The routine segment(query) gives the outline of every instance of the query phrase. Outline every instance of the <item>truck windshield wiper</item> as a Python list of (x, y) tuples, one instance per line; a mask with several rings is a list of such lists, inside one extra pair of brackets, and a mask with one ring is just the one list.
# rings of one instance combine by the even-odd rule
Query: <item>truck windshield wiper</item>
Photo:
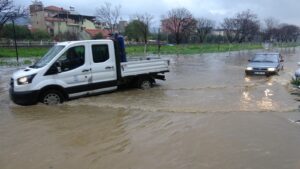
[(31, 68), (35, 69), (39, 68), (39, 67), (35, 65), (32, 65), (28, 67)]

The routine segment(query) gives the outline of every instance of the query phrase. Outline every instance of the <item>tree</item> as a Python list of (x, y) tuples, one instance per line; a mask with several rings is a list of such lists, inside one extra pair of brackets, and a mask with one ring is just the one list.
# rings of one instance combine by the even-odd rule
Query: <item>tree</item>
[(202, 43), (206, 40), (207, 35), (213, 30), (214, 26), (214, 22), (211, 20), (204, 18), (198, 18), (197, 21), (197, 35), (199, 39), (199, 42)]
[(119, 20), (120, 16), (120, 11), (121, 7), (120, 5), (113, 7), (112, 7), (111, 3), (107, 2), (105, 2), (101, 7), (96, 9), (96, 17), (100, 22), (108, 24), (108, 28), (110, 32), (111, 33), (112, 33), (117, 30), (117, 24)]
[(135, 20), (131, 20), (133, 21), (130, 21), (128, 25), (125, 29), (125, 34), (128, 38), (129, 40), (133, 40), (137, 42), (138, 42), (142, 39), (143, 35), (143, 34), (140, 29), (140, 25), (144, 25), (143, 24), (141, 21)]
[(292, 42), (292, 41), (296, 42), (300, 33), (300, 30), (298, 26), (287, 24), (282, 24), (280, 28), (278, 30), (279, 39), (283, 42)]
[(263, 32), (263, 39), (266, 41), (272, 41), (275, 37), (278, 30), (278, 25), (279, 25), (277, 20), (273, 18), (268, 18), (264, 20), (265, 25), (265, 29), (264, 27), (262, 34)]
[(223, 24), (222, 22), (222, 26), (224, 30), (227, 40), (231, 43), (234, 43), (232, 42), (236, 41), (237, 28), (237, 24), (235, 19), (231, 18), (225, 18)]
[(184, 8), (176, 8), (178, 9), (173, 9), (170, 11), (168, 13), (167, 17), (163, 18), (162, 22), (162, 26), (165, 32), (168, 32), (174, 35), (176, 44), (180, 44), (184, 36), (189, 36), (190, 33), (194, 30), (196, 26), (196, 22), (189, 10), (188, 10)]
[(259, 32), (260, 26), (258, 18), (257, 20), (257, 15), (253, 13), (249, 10), (247, 10), (240, 13), (237, 13), (235, 17), (231, 18), (225, 18), (223, 23), (222, 26), (228, 39), (228, 41), (232, 42), (236, 42), (240, 43), (246, 41), (252, 41)]
[(26, 15), (28, 13), (23, 8), (19, 7), (15, 7), (13, 3), (13, 0), (0, 0), (0, 31), (1, 31), (5, 23), (6, 23), (10, 20), (12, 20)]
[[(27, 39), (31, 39), (31, 33), (29, 29), (25, 26), (17, 26), (16, 24), (15, 28), (16, 32), (16, 39), (20, 40)], [(13, 25), (11, 24), (7, 24), (5, 25), (4, 25), (2, 29), (1, 36), (8, 39), (14, 39), (14, 34)]]
[(139, 21), (137, 25), (138, 27), (139, 32), (143, 35), (144, 44), (146, 45), (148, 42), (148, 37), (150, 33), (150, 26), (153, 19), (153, 16), (147, 13), (146, 13), (142, 15), (136, 15), (137, 21)]
[(72, 41), (79, 40), (78, 34), (74, 32), (72, 32), (66, 31), (68, 32), (61, 33), (57, 35), (56, 35), (55, 39), (58, 41)]

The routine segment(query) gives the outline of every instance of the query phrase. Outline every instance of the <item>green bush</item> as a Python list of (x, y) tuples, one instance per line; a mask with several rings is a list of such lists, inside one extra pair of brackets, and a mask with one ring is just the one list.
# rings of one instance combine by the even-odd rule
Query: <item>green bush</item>
[(49, 40), (51, 38), (49, 34), (45, 31), (41, 30), (34, 30), (36, 31), (32, 32), (32, 39), (35, 40)]
[[(15, 27), (16, 39), (20, 40), (27, 39), (31, 39), (31, 33), (29, 29), (25, 26), (21, 26), (15, 25)], [(1, 37), (9, 39), (14, 39), (14, 32), (13, 25), (11, 24), (7, 24), (6, 26), (5, 24), (1, 32)]]
[(292, 79), (291, 81), (291, 85), (292, 84), (296, 86), (300, 86), (300, 79)]
[(55, 36), (55, 40), (60, 41), (72, 41), (79, 40), (79, 38), (77, 34), (73, 32), (63, 32), (65, 33), (61, 33)]

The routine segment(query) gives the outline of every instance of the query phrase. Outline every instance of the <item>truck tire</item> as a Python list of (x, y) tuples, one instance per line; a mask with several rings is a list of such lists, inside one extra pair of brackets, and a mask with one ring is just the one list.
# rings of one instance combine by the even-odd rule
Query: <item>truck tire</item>
[(41, 102), (47, 105), (55, 105), (63, 103), (64, 99), (64, 98), (61, 92), (57, 90), (48, 90), (44, 92), (41, 97)]
[(143, 90), (146, 90), (152, 88), (153, 84), (153, 80), (152, 80), (149, 78), (142, 78), (138, 80), (138, 82), (137, 87)]
[(250, 76), (252, 74), (248, 72), (245, 72), (246, 77), (247, 76)]

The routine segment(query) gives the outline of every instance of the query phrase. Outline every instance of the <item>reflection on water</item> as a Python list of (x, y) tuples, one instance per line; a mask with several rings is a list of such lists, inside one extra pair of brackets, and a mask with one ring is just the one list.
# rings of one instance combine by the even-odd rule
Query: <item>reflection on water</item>
[(248, 83), (250, 82), (250, 78), (249, 77), (245, 77), (245, 82)]
[(272, 99), (268, 97), (263, 97), (262, 100), (257, 102), (257, 105), (263, 110), (275, 110), (275, 106)]
[(268, 86), (272, 86), (274, 84), (272, 82), (268, 82), (267, 84)]
[[(279, 86), (274, 85), (274, 81), (270, 79), (262, 77), (245, 77), (245, 80), (244, 78), (246, 84), (253, 84), (257, 85), (256, 89), (252, 86), (253, 87), (245, 87), (242, 93), (241, 102), (241, 109), (245, 111), (253, 110), (253, 108), (263, 111), (273, 111), (280, 110), (279, 104), (281, 104), (282, 100), (278, 100), (274, 99), (275, 92), (276, 93), (280, 95), (281, 95), (280, 91), (275, 88)], [(258, 84), (262, 82), (262, 81), (266, 81), (260, 85), (258, 85)], [(263, 92), (260, 94), (259, 90)], [(270, 88), (273, 87), (274, 89)], [(273, 91), (276, 90), (276, 92)], [(287, 91), (282, 91), (285, 92)]]
[(243, 98), (246, 102), (250, 102), (251, 101), (251, 97), (249, 96), (249, 92), (245, 91), (243, 93)]

